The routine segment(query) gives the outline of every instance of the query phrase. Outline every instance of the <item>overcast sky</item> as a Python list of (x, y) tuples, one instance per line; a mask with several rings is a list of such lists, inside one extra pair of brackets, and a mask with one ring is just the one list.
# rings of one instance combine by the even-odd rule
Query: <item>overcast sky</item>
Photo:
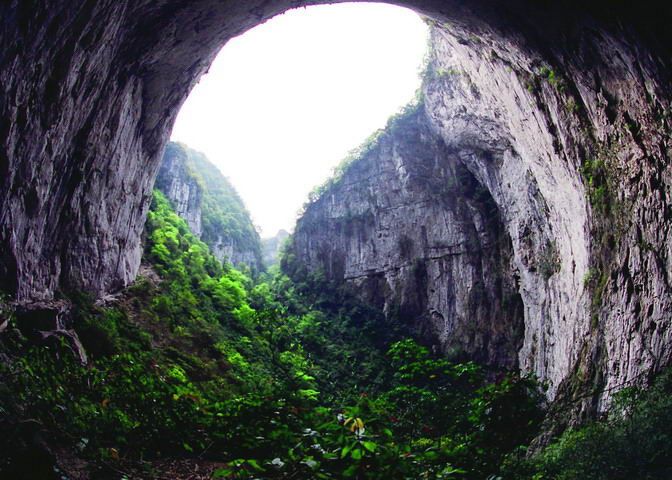
[(409, 10), (385, 4), (340, 4), (292, 10), (265, 23), (230, 41), (222, 50), (208, 73), (195, 88), (179, 114), (172, 138), (206, 154), (232, 182), (244, 200), (263, 236), (272, 236), (281, 228), (292, 230), (296, 214), (312, 189), (326, 179), (334, 166), (412, 98), (420, 82), (418, 74), (427, 45), (427, 28), (418, 15)]

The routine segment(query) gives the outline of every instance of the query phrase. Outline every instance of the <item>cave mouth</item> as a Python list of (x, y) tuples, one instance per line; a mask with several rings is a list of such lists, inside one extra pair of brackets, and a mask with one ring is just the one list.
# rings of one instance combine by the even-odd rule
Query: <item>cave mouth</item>
[(291, 230), (297, 214), (313, 189), (328, 179), (336, 167), (350, 152), (376, 131), (384, 127), (388, 119), (415, 98), (420, 87), (423, 64), (426, 60), (429, 26), (416, 12), (405, 8), (383, 3), (342, 3), (289, 10), (227, 42), (206, 74), (194, 88), (177, 117), (170, 139), (203, 153), (228, 177), (245, 202), (263, 236), (271, 236), (280, 230)]
[[(660, 179), (668, 178), (671, 82), (669, 7), (644, 8), (633, 2), (563, 2), (468, 0), (400, 0), (393, 2), (431, 17), (440, 53), (435, 74), (451, 80), (426, 93), (435, 106), (431, 120), (440, 130), (449, 147), (461, 150), (461, 159), (493, 196), (502, 211), (530, 221), (506, 221), (519, 258), (521, 290), (531, 297), (523, 299), (527, 319), (521, 367), (553, 383), (550, 396), (581, 358), (609, 350), (603, 373), (608, 385), (621, 385), (642, 369), (630, 369), (630, 345), (621, 332), (637, 331), (639, 344), (659, 345), (647, 364), (667, 362), (671, 354), (665, 343), (651, 340), (653, 333), (639, 332), (639, 315), (623, 309), (616, 281), (624, 271), (615, 261), (625, 257), (647, 266), (643, 244), (665, 252), (669, 243), (658, 221), (649, 221), (650, 212), (666, 212), (669, 186)], [(78, 289), (100, 297), (131, 284), (140, 267), (142, 233), (156, 173), (180, 106), (226, 42), (290, 8), (331, 2), (324, 0), (251, 0), (247, 2), (196, 0), (189, 2), (60, 2), (57, 9), (52, 3), (0, 2), (2, 58), (0, 62), (0, 171), (8, 173), (0, 177), (0, 285), (21, 303), (53, 300), (59, 291)], [(600, 230), (616, 220), (605, 207), (587, 168), (604, 164), (605, 156), (616, 172), (627, 172), (631, 177), (612, 181), (611, 199), (628, 199), (623, 212), (628, 227), (613, 245), (599, 246)], [(638, 290), (628, 303), (644, 302), (636, 311), (668, 312)], [(656, 291), (664, 283), (649, 266), (640, 291)], [(498, 153), (490, 159), (478, 154), (484, 150)], [(445, 100), (460, 108), (443, 109)], [(551, 268), (539, 269), (544, 256)], [(548, 282), (539, 276), (546, 269)]]

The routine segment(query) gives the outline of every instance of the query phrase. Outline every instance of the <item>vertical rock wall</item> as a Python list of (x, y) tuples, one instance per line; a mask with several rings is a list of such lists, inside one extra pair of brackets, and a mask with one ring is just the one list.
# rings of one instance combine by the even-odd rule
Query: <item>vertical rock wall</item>
[(193, 234), (208, 245), (212, 254), (220, 261), (227, 261), (240, 268), (245, 266), (256, 272), (263, 270), (260, 239), (250, 216), (242, 200), (231, 183), (204, 155), (182, 144), (172, 142), (167, 145), (157, 178), (155, 187), (162, 191), (170, 201), (177, 214), (187, 222)]
[(305, 267), (311, 271), (323, 270), (328, 279), (351, 282), (360, 296), (392, 316), (411, 324), (439, 349), (454, 358), (472, 358), (489, 364), (511, 368), (517, 367), (517, 353), (523, 338), (523, 305), (519, 296), (511, 243), (494, 200), (488, 192), (461, 163), (457, 154), (432, 130), (422, 104), (398, 118), (347, 167), (341, 178), (308, 207), (298, 223), (289, 252), (295, 260), (294, 265), (285, 265), (289, 271)]
[[(537, 52), (493, 41), (486, 34), (477, 40), (472, 33), (449, 24), (438, 25), (433, 34), (432, 78), (426, 83), (427, 110), (435, 130), (447, 143), (459, 147), (464, 164), (493, 195), (513, 243), (514, 261), (521, 275), (520, 292), (525, 308), (525, 340), (519, 354), (521, 367), (549, 381), (551, 397), (560, 390), (591, 399), (583, 403), (586, 412), (603, 407), (611, 392), (623, 386), (646, 381), (648, 375), (670, 362), (670, 323), (663, 311), (668, 308), (672, 293), (667, 278), (671, 270), (668, 235), (670, 186), (670, 84), (665, 59), (645, 52), (628, 28), (592, 29), (558, 20), (556, 28), (566, 28), (566, 41), (551, 45), (543, 58)], [(559, 262), (553, 274), (544, 283), (539, 267), (552, 252)]]
[(53, 298), (60, 290), (84, 290), (98, 296), (121, 288), (134, 280), (140, 263), (141, 251), (140, 241), (154, 181), (169, 133), (180, 105), (225, 41), (289, 7), (292, 2), (224, 2), (212, 0), (179, 1), (175, 0), (74, 0), (49, 2), (9, 0), (0, 3), (0, 219), (0, 289), (9, 292), (21, 303)]
[[(432, 52), (423, 90), (430, 133), (441, 139), (453, 157), (490, 196), (511, 246), (510, 267), (524, 310), (524, 332), (517, 356), (520, 367), (549, 383), (549, 397), (584, 398), (582, 409), (586, 413), (602, 408), (610, 393), (624, 385), (643, 382), (650, 373), (670, 362), (669, 320), (659, 313), (669, 303), (667, 221), (669, 154), (669, 72), (663, 58), (643, 53), (643, 48), (622, 25), (607, 29), (540, 18), (556, 34), (566, 26), (563, 40), (539, 50), (533, 41), (522, 45), (518, 36), (504, 39), (491, 29), (475, 31), (458, 22), (433, 22)], [(297, 246), (312, 243), (304, 234), (317, 206), (309, 208), (297, 231)], [(369, 233), (359, 236), (359, 245), (377, 241)], [(348, 196), (334, 195), (331, 203), (352, 203)], [(403, 289), (387, 291), (388, 298), (403, 298)], [(423, 218), (421, 213), (408, 212), (406, 223)], [(465, 290), (481, 288), (479, 282), (465, 281)], [(444, 292), (454, 290), (452, 282), (439, 282)], [(441, 234), (448, 238), (460, 228), (455, 226)], [(338, 255), (360, 254), (359, 247)], [(445, 346), (454, 339), (447, 335), (442, 342)], [(391, 268), (404, 264), (397, 258)], [(413, 280), (405, 279), (413, 290)]]
[(167, 147), (156, 180), (155, 187), (162, 191), (170, 201), (176, 213), (187, 222), (192, 232), (196, 237), (200, 238), (202, 231), (202, 212), (201, 208), (203, 191), (197, 179), (187, 166), (188, 160), (187, 152), (179, 145), (170, 143)]

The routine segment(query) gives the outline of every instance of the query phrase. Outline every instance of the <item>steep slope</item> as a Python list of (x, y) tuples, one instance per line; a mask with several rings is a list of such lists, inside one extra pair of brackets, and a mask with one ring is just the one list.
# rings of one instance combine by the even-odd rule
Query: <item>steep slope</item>
[(343, 169), (340, 177), (324, 188), (318, 198), (308, 205), (298, 223), (283, 267), (295, 279), (301, 278), (301, 270), (322, 271), (327, 278), (351, 283), (362, 298), (382, 309), (392, 320), (401, 320), (411, 324), (441, 350), (455, 358), (469, 357), (494, 366), (513, 368), (517, 366), (517, 354), (523, 339), (523, 310), (514, 275), (512, 247), (493, 199), (430, 128), (423, 105), (416, 105), (391, 121), (385, 131), (369, 141)]
[(166, 147), (161, 166), (157, 175), (155, 186), (168, 198), (177, 214), (186, 221), (194, 235), (200, 239), (202, 233), (202, 213), (203, 191), (202, 180), (189, 167), (189, 154), (185, 146), (171, 142)]
[(201, 153), (181, 144), (170, 142), (166, 148), (163, 161), (157, 177), (156, 185), (170, 200), (175, 210), (189, 225), (193, 233), (208, 245), (213, 253), (220, 261), (227, 260), (239, 268), (245, 265), (256, 272), (263, 268), (261, 253), (261, 241), (243, 202), (233, 186), (211, 162)]
[[(0, 83), (5, 93), (0, 99), (0, 278), (0, 287), (24, 302), (52, 298), (59, 289), (82, 288), (99, 296), (129, 284), (137, 273), (141, 257), (140, 237), (161, 157), (179, 107), (226, 41), (286, 9), (326, 2), (284, 0), (236, 2), (197, 0), (192, 2), (110, 1), (77, 1), (42, 4), (38, 2), (3, 2), (0, 6)], [(541, 171), (563, 166), (577, 178), (580, 154), (591, 151), (596, 139), (602, 144), (629, 123), (634, 129), (614, 145), (630, 177), (629, 195), (644, 191), (651, 208), (637, 208), (641, 216), (665, 206), (652, 197), (669, 195), (667, 137), (669, 133), (670, 71), (670, 7), (651, 0), (640, 4), (613, 1), (563, 2), (468, 0), (402, 0), (395, 2), (430, 16), (452, 44), (447, 56), (468, 65), (471, 80), (483, 98), (511, 106), (490, 123), (510, 126), (513, 118), (525, 120), (509, 133), (525, 132), (531, 143), (520, 155), (535, 157)], [(649, 220), (644, 241), (656, 247), (668, 243), (655, 237), (663, 230)], [(608, 342), (623, 372), (627, 370), (616, 330)], [(579, 204), (568, 210), (551, 208), (556, 216), (584, 216)], [(656, 259), (644, 252), (637, 264), (655, 268)], [(562, 76), (565, 94), (554, 94), (548, 89), (560, 84), (558, 74)], [(637, 172), (640, 158), (652, 159), (641, 176)], [(622, 333), (629, 329), (620, 317), (613, 319)], [(648, 299), (657, 296), (652, 284), (646, 287)], [(526, 84), (542, 87), (529, 96)], [(557, 358), (549, 369), (566, 368)], [(622, 299), (607, 294), (611, 306)], [(563, 139), (552, 142), (558, 131)], [(624, 265), (625, 250), (618, 255)], [(648, 310), (648, 300), (639, 307)]]
[[(550, 382), (550, 397), (565, 389), (591, 413), (603, 407), (611, 391), (641, 381), (671, 361), (672, 345), (669, 312), (672, 308), (671, 165), (672, 35), (669, 4), (657, 2), (592, 1), (540, 2), (536, 0), (401, 0), (396, 3), (418, 9), (433, 22), (433, 80), (425, 90), (425, 110), (434, 130), (490, 195), (512, 244), (514, 264), (520, 273), (519, 293), (524, 306), (525, 334), (518, 365)], [(0, 71), (0, 215), (0, 289), (22, 305), (57, 298), (62, 291), (85, 290), (98, 298), (132, 284), (140, 266), (142, 232), (156, 174), (177, 110), (226, 41), (288, 8), (327, 2), (283, 0), (228, 2), (215, 0), (173, 1), (72, 1), (0, 3)], [(552, 261), (547, 283), (537, 265), (546, 251)]]
[(13, 479), (94, 478), (198, 479), (221, 478), (256, 479), (423, 478), (445, 471), (461, 470), (475, 479), (498, 469), (503, 456), (532, 438), (540, 419), (539, 398), (533, 381), (516, 376), (500, 377), (500, 382), (492, 385), (475, 364), (455, 364), (434, 356), (410, 339), (399, 341), (402, 330), (390, 328), (373, 309), (366, 307), (347, 291), (319, 281), (296, 285), (280, 274), (259, 285), (227, 264), (222, 265), (173, 210), (167, 199), (156, 190), (146, 224), (142, 276), (128, 289), (95, 304), (86, 295), (73, 293), (63, 318), (80, 337), (89, 357), (85, 366), (57, 336), (41, 336), (45, 312), (32, 312), (40, 322), (26, 322), (0, 297), (0, 425), (0, 477)]

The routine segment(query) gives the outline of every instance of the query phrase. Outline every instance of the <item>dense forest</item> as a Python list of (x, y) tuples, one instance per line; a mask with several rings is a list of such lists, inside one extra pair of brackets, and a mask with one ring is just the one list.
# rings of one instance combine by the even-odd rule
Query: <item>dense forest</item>
[(473, 363), (452, 363), (415, 341), (403, 318), (390, 319), (357, 300), (347, 287), (328, 283), (320, 273), (309, 274), (287, 258), (283, 259), (284, 272), (276, 267), (254, 279), (217, 260), (174, 211), (162, 193), (156, 190), (147, 222), (143, 273), (133, 286), (99, 303), (77, 292), (68, 292), (75, 329), (88, 356), (85, 362), (64, 336), (35, 341), (39, 333), (4, 301), (2, 307), (0, 418), (2, 457), (0, 471), (2, 478), (92, 478), (369, 479), (495, 479), (670, 478), (672, 377), (663, 374), (649, 391), (627, 389), (618, 394), (608, 415), (601, 421), (566, 431), (548, 444), (539, 440), (554, 416), (562, 415), (562, 406), (548, 412), (540, 382), (515, 372), (493, 371)]

